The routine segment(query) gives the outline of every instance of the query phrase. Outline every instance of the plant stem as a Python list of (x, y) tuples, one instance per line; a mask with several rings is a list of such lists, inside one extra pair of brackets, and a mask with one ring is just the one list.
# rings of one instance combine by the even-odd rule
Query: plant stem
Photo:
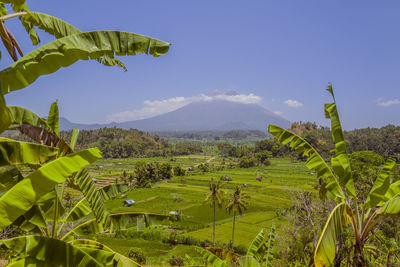
[(1, 17), (0, 18), (1, 21), (3, 21), (16, 17), (23, 16), (28, 14), (28, 12), (15, 12), (17, 13), (8, 14)]
[(233, 217), (233, 221), (232, 236), (232, 248), (233, 250), (234, 242), (234, 237), (235, 223), (235, 219), (236, 213), (234, 210)]
[(213, 220), (213, 245), (215, 248), (215, 219), (216, 215), (215, 206), (215, 201), (213, 204), (213, 211), (214, 215)]
[(58, 210), (58, 195), (57, 184), (55, 187), (56, 196), (55, 201), (54, 213), (53, 222), (52, 234), (51, 237), (54, 238), (55, 238), (56, 231), (58, 222), (57, 218)]

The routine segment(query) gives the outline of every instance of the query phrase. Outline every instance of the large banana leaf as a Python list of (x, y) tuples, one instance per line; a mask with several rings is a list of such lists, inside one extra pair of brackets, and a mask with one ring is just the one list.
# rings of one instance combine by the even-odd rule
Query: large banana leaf
[[(347, 191), (352, 197), (356, 197), (354, 182), (352, 176), (352, 172), (350, 162), (347, 151), (343, 133), (337, 109), (336, 102), (333, 103), (325, 104), (325, 117), (331, 120), (331, 131), (333, 142), (335, 145), (335, 156), (331, 157), (332, 168), (339, 178), (339, 184), (346, 187)], [(330, 84), (327, 89), (335, 100), (333, 90)]]
[(74, 152), (75, 148), (77, 142), (77, 139), (79, 134), (79, 130), (78, 128), (74, 128), (72, 132), (71, 140), (70, 145), (70, 147)]
[(346, 197), (335, 175), (327, 164), (313, 147), (307, 142), (299, 136), (291, 132), (272, 124), (270, 124), (268, 129), (269, 133), (276, 137), (281, 144), (288, 144), (294, 149), (300, 150), (307, 158), (306, 165), (309, 169), (313, 170), (317, 173), (318, 177), (322, 177), (326, 179), (327, 183), (325, 187), (327, 197), (337, 202), (341, 202)]
[[(24, 20), (53, 35), (57, 38), (62, 38), (70, 35), (77, 34), (81, 33), (81, 31), (75, 27), (68, 23), (56, 17), (50, 15), (37, 12), (31, 12), (24, 16)], [(126, 72), (126, 68), (123, 63), (116, 58), (112, 56), (105, 55), (97, 60), (107, 66), (112, 66), (117, 65), (123, 68)]]
[(120, 194), (125, 192), (129, 189), (128, 185), (124, 184), (113, 184), (106, 186), (99, 189), (99, 192), (104, 200), (108, 200), (114, 198)]
[(32, 208), (22, 215), (15, 220), (12, 225), (30, 233), (42, 233), (41, 228), (47, 229), (48, 232), (48, 227), (45, 216), (41, 209), (38, 205), (34, 205)]
[(349, 223), (349, 219), (347, 213), (348, 205), (344, 202), (337, 205), (331, 213), (325, 225), (318, 242), (315, 250), (314, 259), (315, 267), (331, 266), (335, 257), (336, 244), (338, 236), (342, 233), (343, 227)]
[(272, 223), (270, 232), (267, 237), (263, 228), (252, 242), (247, 251), (246, 256), (253, 257), (257, 262), (261, 263), (266, 262), (264, 266), (272, 266), (271, 261), (273, 260), (272, 249), (274, 244), (275, 236), (275, 229), (273, 221)]
[(4, 96), (0, 94), (0, 133), (8, 129), (9, 125), (11, 124), (11, 120), (10, 115), (5, 103)]
[(385, 203), (378, 212), (378, 214), (392, 215), (396, 215), (400, 214), (400, 194), (398, 194), (396, 195), (387, 201)]
[(61, 237), (61, 240), (65, 240), (73, 234), (80, 235), (85, 235), (101, 233), (105, 231), (107, 229), (104, 229), (103, 224), (99, 223), (98, 223), (96, 219), (91, 219), (91, 220), (81, 223), (77, 225)]
[(30, 235), (28, 236), (22, 236), (5, 240), (1, 240), (1, 243), (5, 245), (9, 249), (14, 252), (19, 254), (19, 257), (27, 257), (46, 262), (47, 266), (68, 266), (72, 267), (79, 266), (106, 266), (101, 263), (78, 247), (63, 241), (42, 236), (34, 236)]
[(82, 169), (72, 178), (73, 184), (76, 189), (80, 190), (90, 205), (94, 215), (98, 222), (103, 224), (104, 226), (108, 227), (110, 223), (109, 214), (105, 207), (103, 199), (91, 177), (86, 169)]
[(52, 130), (45, 120), (41, 118), (37, 115), (31, 111), (21, 107), (13, 106), (7, 106), (11, 119), (11, 124), (17, 124), (19, 125), (26, 124), (39, 127), (44, 129), (48, 131), (52, 131)]
[(87, 202), (86, 198), (82, 198), (79, 202), (74, 205), (74, 206), (65, 217), (63, 220), (65, 221), (72, 222), (77, 221), (84, 218), (88, 216), (92, 213), (92, 211), (88, 203)]
[(202, 248), (198, 247), (195, 247), (196, 251), (200, 254), (201, 254), (204, 259), (205, 259), (207, 263), (211, 264), (211, 266), (218, 267), (226, 267), (228, 266), (227, 262), (221, 259), (217, 256), (211, 252)]
[(35, 81), (39, 76), (52, 73), (63, 67), (69, 66), (79, 60), (97, 59), (105, 55), (132, 55), (139, 53), (150, 54), (154, 56), (158, 56), (166, 54), (171, 44), (144, 36), (126, 32), (112, 31), (93, 31), (67, 36), (56, 40), (40, 47), (18, 60), (10, 67), (5, 69), (0, 72), (0, 93), (4, 95), (12, 91), (24, 88)]
[(274, 258), (272, 252), (275, 241), (275, 227), (273, 221), (271, 227), (271, 229), (268, 238), (268, 242), (267, 249), (265, 255), (265, 266), (268, 267), (272, 267), (272, 262)]
[(262, 229), (257, 235), (250, 245), (246, 254), (246, 256), (251, 256), (257, 259), (257, 261), (261, 262), (264, 257), (259, 251), (263, 249), (266, 246), (264, 246), (267, 241), (267, 238), (266, 238), (264, 229)]
[[(140, 265), (131, 259), (128, 258), (114, 251), (105, 245), (93, 240), (83, 239), (76, 239), (78, 240), (73, 240), (69, 242), (71, 244), (85, 251), (94, 258), (99, 261), (108, 266), (107, 261), (107, 260), (114, 266), (122, 266), (127, 267), (140, 266)], [(103, 259), (105, 260), (99, 260), (102, 258), (98, 254), (100, 253), (93, 250), (95, 250), (107, 252), (112, 254), (111, 260), (106, 258)]]
[(373, 186), (369, 193), (369, 194), (365, 203), (365, 208), (372, 208), (382, 201), (386, 201), (385, 195), (387, 192), (390, 186), (390, 175), (393, 174), (394, 170), (395, 170), (397, 165), (395, 160), (393, 158), (389, 158), (385, 163), (385, 164), (379, 175), (375, 181)]
[(68, 176), (100, 158), (101, 158), (100, 151), (96, 148), (91, 148), (93, 149), (84, 150), (52, 161), (33, 172), (19, 182), (4, 194), (0, 199), (0, 230), (11, 224), (16, 219), (30, 209), (38, 200), (52, 189), (56, 185), (65, 181)]
[(58, 136), (59, 134), (59, 111), (57, 103), (57, 101), (56, 101), (52, 103), (50, 108), (47, 120), (47, 123), (55, 134)]
[(17, 127), (17, 129), (23, 134), (28, 136), (32, 139), (41, 144), (48, 145), (46, 146), (56, 147), (59, 149), (58, 154), (63, 156), (73, 152), (69, 145), (66, 142), (51, 131), (41, 128), (40, 127), (31, 125), (24, 124)]
[(56, 157), (58, 153), (58, 149), (53, 147), (41, 145), (33, 143), (23, 142), (13, 140), (0, 137), (0, 166), (9, 165), (20, 165), (24, 164), (31, 165), (40, 165)]
[(5, 167), (0, 167), (0, 197), (3, 195), (16, 184), (23, 179), (23, 177), (18, 169), (14, 166), (3, 166)]

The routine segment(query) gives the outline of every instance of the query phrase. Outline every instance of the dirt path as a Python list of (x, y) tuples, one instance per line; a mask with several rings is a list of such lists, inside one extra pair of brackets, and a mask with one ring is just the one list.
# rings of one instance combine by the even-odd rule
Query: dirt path
[[(210, 159), (206, 160), (205, 164), (206, 163), (208, 163), (215, 159), (217, 157), (213, 156), (215, 157), (211, 157)], [(194, 165), (194, 168), (198, 167), (201, 163)]]

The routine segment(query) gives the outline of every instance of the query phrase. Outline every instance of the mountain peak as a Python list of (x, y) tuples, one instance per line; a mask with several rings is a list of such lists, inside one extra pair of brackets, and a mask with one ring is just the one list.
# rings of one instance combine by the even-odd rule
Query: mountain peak
[(77, 128), (85, 129), (89, 129), (107, 127), (117, 127), (126, 129), (133, 128), (145, 131), (214, 131), (237, 130), (257, 130), (266, 131), (268, 123), (272, 123), (285, 128), (290, 127), (290, 122), (282, 117), (277, 115), (257, 104), (251, 103), (247, 104), (219, 99), (214, 99), (210, 101), (201, 101), (193, 102), (176, 110), (150, 118), (139, 120), (101, 125), (91, 125), (87, 128), (79, 124)]

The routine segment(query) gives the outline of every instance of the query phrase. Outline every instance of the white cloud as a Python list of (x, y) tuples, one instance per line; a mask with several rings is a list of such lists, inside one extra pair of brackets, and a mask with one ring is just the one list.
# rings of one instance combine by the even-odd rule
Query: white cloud
[(302, 107), (303, 105), (304, 104), (296, 100), (289, 99), (283, 102), (285, 103), (285, 104), (290, 107)]
[(276, 115), (280, 116), (284, 113), (281, 111), (274, 111), (273, 113)]
[(108, 115), (107, 122), (119, 122), (143, 119), (148, 118), (175, 110), (180, 108), (190, 103), (202, 101), (223, 100), (234, 102), (247, 104), (258, 103), (262, 101), (262, 98), (253, 94), (246, 95), (234, 93), (230, 91), (222, 91), (220, 92), (215, 92), (208, 95), (202, 94), (198, 96), (188, 97), (177, 97), (161, 100), (148, 100), (144, 101), (144, 107), (140, 109), (136, 109), (127, 111), (120, 112), (109, 116)]
[(388, 107), (394, 105), (400, 104), (400, 100), (396, 99), (386, 101), (382, 101), (382, 99), (380, 99), (380, 102), (379, 100), (378, 105), (385, 107)]

